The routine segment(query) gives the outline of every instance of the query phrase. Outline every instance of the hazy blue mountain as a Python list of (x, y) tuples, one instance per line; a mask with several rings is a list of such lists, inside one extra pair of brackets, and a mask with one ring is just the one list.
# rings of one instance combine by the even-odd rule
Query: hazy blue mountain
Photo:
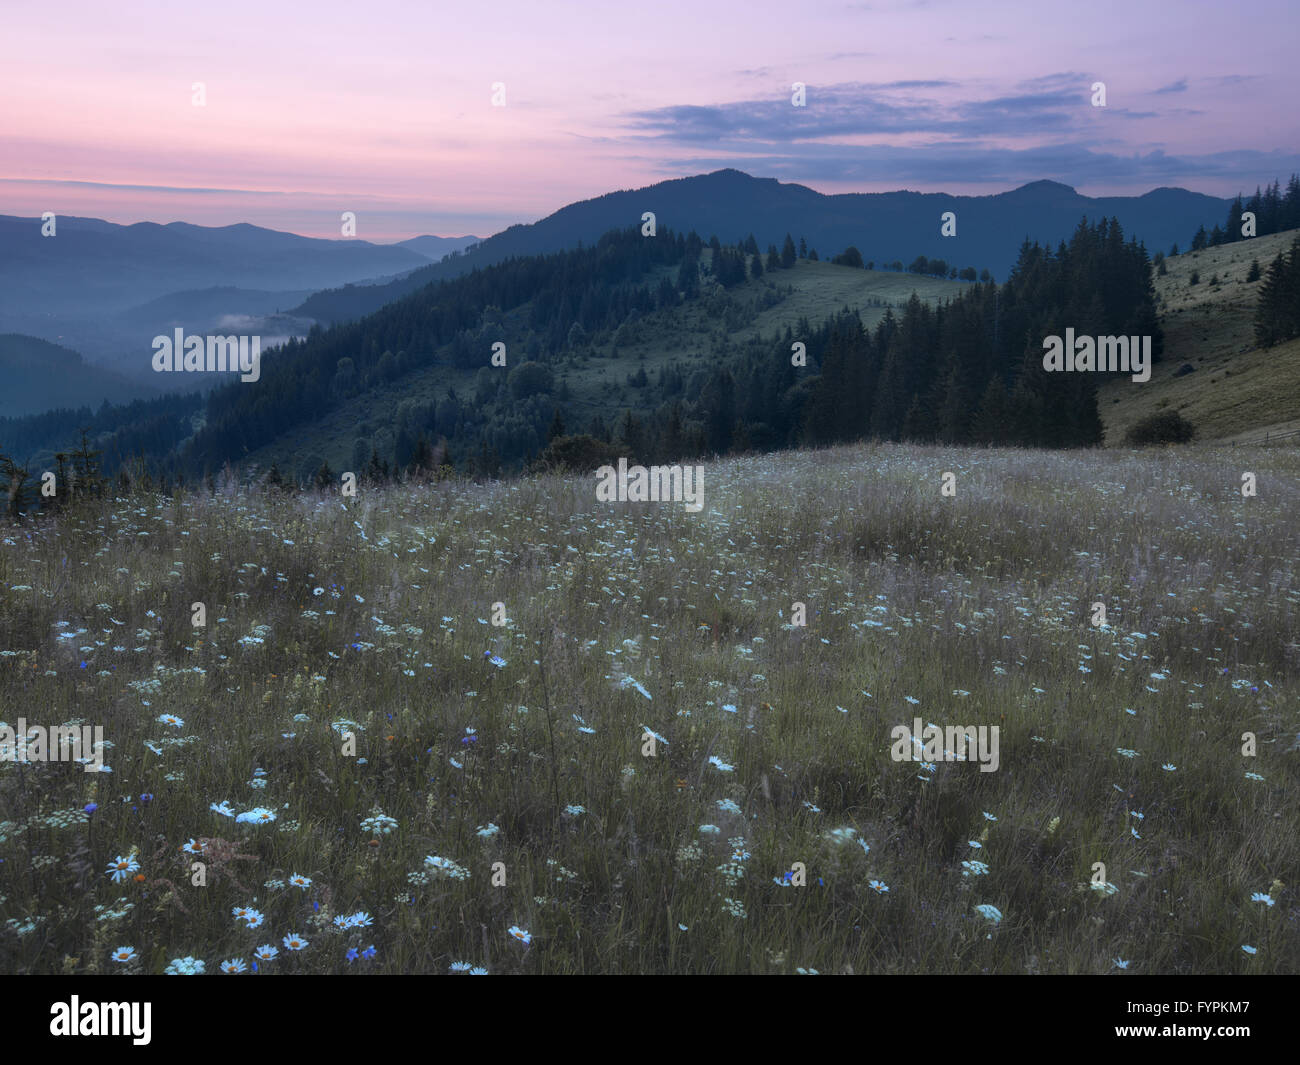
[(5, 316), (4, 324), (9, 330), (43, 338), (75, 349), (89, 361), (112, 368), (132, 379), (147, 383), (150, 389), (175, 387), (177, 383), (151, 379), (152, 339), (180, 326), (188, 333), (244, 333), (263, 336), (263, 344), (272, 343), (272, 338), (304, 335), (312, 323), (279, 314), (302, 301), (312, 290), (271, 291), (222, 286), (202, 289), (173, 292), (138, 305), (83, 315), (18, 313)]
[(0, 418), (38, 413), (57, 407), (72, 408), (86, 406), (96, 409), (105, 401), (117, 404), (154, 395), (160, 390), (127, 380), (113, 371), (85, 363), (80, 354), (68, 348), (33, 337), (16, 334), (0, 334)]
[(330, 240), (304, 237), (246, 224), (212, 228), (179, 222), (162, 225), (150, 222), (125, 225), (71, 216), (58, 216), (56, 236), (43, 237), (40, 219), (0, 215), (0, 328), (8, 328), (11, 316), (46, 317), (85, 316), (134, 306), (173, 292), (228, 285), (257, 289), (316, 289), (408, 270), (428, 263), (427, 257), (410, 248), (351, 239)]
[(455, 251), (460, 251), (470, 245), (478, 243), (482, 238), (471, 235), (459, 237), (442, 237), (431, 235), (422, 235), (398, 242), (399, 246), (408, 248), (434, 261), (439, 260), (445, 255)]
[[(753, 232), (761, 249), (782, 244), (786, 233), (803, 238), (825, 259), (854, 244), (868, 261), (910, 263), (919, 255), (942, 258), (952, 265), (988, 268), (1000, 279), (1012, 267), (1024, 238), (1054, 245), (1068, 239), (1082, 218), (1118, 217), (1125, 234), (1143, 240), (1151, 254), (1183, 241), (1203, 223), (1207, 228), (1223, 220), (1229, 201), (1180, 189), (1160, 188), (1139, 197), (1087, 197), (1060, 183), (1041, 181), (989, 197), (906, 192), (824, 195), (804, 186), (753, 177), (733, 168), (576, 202), (530, 225), (516, 225), (480, 242), (476, 247), (379, 286), (353, 286), (316, 294), (297, 309), (297, 314), (326, 322), (357, 318), (433, 281), (449, 278), (516, 256), (540, 254), (592, 242), (611, 229), (640, 223), (643, 212), (654, 211), (658, 225), (732, 243)], [(940, 217), (946, 210), (957, 213), (957, 237), (940, 236)]]

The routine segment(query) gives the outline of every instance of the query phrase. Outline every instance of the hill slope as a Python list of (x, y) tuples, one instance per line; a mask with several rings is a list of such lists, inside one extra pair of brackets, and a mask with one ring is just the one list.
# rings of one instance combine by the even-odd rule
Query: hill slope
[[(1165, 337), (1165, 360), (1154, 367), (1150, 381), (1140, 384), (1114, 380), (1105, 385), (1098, 400), (1110, 445), (1122, 444), (1125, 432), (1140, 419), (1163, 409), (1176, 409), (1197, 428), (1199, 439), (1247, 442), (1300, 427), (1300, 339), (1268, 349), (1257, 348), (1254, 338), (1254, 314), (1260, 282), (1245, 281), (1253, 259), (1264, 272), (1275, 256), (1290, 246), (1298, 231), (1288, 231), (1166, 258), (1167, 274), (1154, 277)], [(1193, 273), (1200, 275), (1197, 284), (1191, 284)]]
[[(570, 355), (555, 366), (570, 432), (582, 432), (598, 417), (609, 423), (628, 410), (643, 418), (663, 399), (655, 390), (630, 386), (627, 377), (642, 371), (653, 381), (660, 372), (683, 368), (687, 378), (686, 397), (698, 393), (692, 385), (737, 358), (744, 344), (794, 329), (803, 320), (817, 326), (845, 307), (859, 313), (867, 327), (874, 327), (890, 308), (897, 313), (913, 293), (931, 305), (966, 289), (966, 283), (883, 271), (871, 271), (800, 259), (793, 268), (645, 315), (621, 343), (611, 335), (584, 347), (582, 355)], [(265, 470), (274, 461), (286, 472), (305, 480), (324, 460), (335, 470), (354, 468), (356, 441), (363, 437), (382, 454), (391, 454), (396, 434), (394, 414), (404, 403), (431, 404), (443, 398), (450, 388), (463, 395), (471, 394), (482, 369), (438, 365), (368, 390), (315, 421), (288, 432), (270, 444), (249, 452), (246, 460)], [(530, 307), (516, 308), (511, 318), (526, 319)], [(667, 274), (661, 271), (646, 278), (651, 286)]]
[(109, 370), (85, 363), (76, 351), (38, 338), (19, 334), (0, 334), (0, 417), (13, 417), (38, 413), (54, 407), (74, 408), (85, 406), (96, 408), (105, 402), (117, 404), (157, 394), (158, 389), (130, 381)]
[(471, 235), (459, 237), (443, 237), (431, 235), (422, 235), (397, 242), (399, 246), (407, 248), (431, 260), (438, 260), (449, 253), (462, 250), (469, 246), (480, 242), (482, 238)]

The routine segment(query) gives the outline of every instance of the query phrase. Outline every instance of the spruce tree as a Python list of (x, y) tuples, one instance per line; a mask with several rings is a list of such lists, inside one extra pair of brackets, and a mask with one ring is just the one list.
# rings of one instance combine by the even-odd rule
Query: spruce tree
[(548, 443), (561, 436), (565, 436), (566, 430), (559, 406), (555, 409), (554, 415), (547, 432), (547, 439)]
[(333, 487), (334, 483), (334, 475), (329, 466), (328, 461), (323, 461), (314, 476), (314, 486), (320, 490), (327, 490)]

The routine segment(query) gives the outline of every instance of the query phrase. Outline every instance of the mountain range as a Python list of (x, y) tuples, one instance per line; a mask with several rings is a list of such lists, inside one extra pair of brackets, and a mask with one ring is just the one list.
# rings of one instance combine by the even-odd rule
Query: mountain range
[[(1000, 279), (1012, 267), (1024, 239), (1054, 245), (1068, 238), (1082, 219), (1118, 218), (1126, 236), (1136, 236), (1153, 253), (1184, 241), (1201, 225), (1208, 227), (1221, 221), (1230, 201), (1181, 189), (1159, 188), (1138, 197), (1088, 197), (1063, 184), (1042, 180), (996, 195), (972, 196), (909, 192), (824, 194), (803, 186), (726, 169), (573, 203), (532, 224), (511, 227), (446, 260), (423, 267), (383, 285), (337, 289), (317, 293), (293, 310), (296, 315), (325, 323), (358, 318), (431, 282), (446, 279), (514, 257), (547, 253), (593, 243), (610, 230), (641, 223), (644, 212), (654, 212), (656, 224), (733, 244), (753, 233), (761, 250), (781, 245), (786, 234), (805, 238), (824, 260), (852, 245), (869, 261), (910, 263), (919, 255), (942, 258), (951, 265), (988, 269)], [(956, 214), (956, 237), (941, 237), (941, 216), (948, 211)]]
[[(42, 237), (40, 219), (0, 215), (0, 332), (29, 335), (71, 349), (114, 373), (105, 395), (121, 400), (123, 386), (138, 382), (137, 398), (161, 389), (196, 387), (188, 381), (160, 381), (150, 370), (151, 339), (179, 327), (192, 334), (241, 332), (263, 336), (264, 347), (307, 334), (312, 325), (357, 320), (434, 282), (445, 281), (516, 258), (549, 254), (596, 243), (605, 232), (640, 224), (645, 213), (654, 212), (656, 225), (736, 244), (752, 233), (761, 249), (782, 245), (788, 232), (827, 259), (853, 245), (867, 262), (909, 264), (920, 255), (1004, 277), (1026, 239), (1053, 245), (1067, 239), (1083, 219), (1118, 218), (1126, 236), (1137, 236), (1153, 253), (1223, 219), (1228, 201), (1180, 189), (1160, 188), (1138, 197), (1088, 197), (1065, 185), (1043, 180), (996, 195), (974, 197), (910, 192), (832, 194), (726, 169), (572, 203), (531, 224), (513, 226), (489, 238), (419, 236), (386, 246), (362, 240), (309, 238), (247, 224), (207, 227), (180, 222), (120, 225), (92, 218), (58, 217), (55, 237)], [(33, 377), (11, 414), (36, 411), (42, 391)], [(60, 360), (51, 360), (46, 380), (49, 395), (61, 395)], [(955, 215), (956, 236), (941, 236), (941, 220), (947, 211)], [(40, 372), (27, 358), (24, 375)]]
[(0, 215), (0, 331), (26, 334), (73, 347), (92, 361), (106, 362), (128, 376), (140, 378), (148, 366), (137, 357), (148, 350), (151, 338), (176, 324), (200, 333), (288, 308), (319, 288), (378, 279), (389, 281), (479, 240), (475, 237), (418, 236), (392, 245), (359, 240), (310, 238), (247, 224), (210, 228), (182, 222), (121, 225), (93, 218), (56, 216), (54, 236), (43, 236), (41, 219)]

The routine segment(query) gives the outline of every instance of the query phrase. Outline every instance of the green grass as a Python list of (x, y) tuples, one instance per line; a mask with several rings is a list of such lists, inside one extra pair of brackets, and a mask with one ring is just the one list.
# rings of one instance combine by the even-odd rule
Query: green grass
[[(1260, 281), (1246, 282), (1251, 261), (1257, 259), (1264, 274), (1275, 256), (1289, 248), (1296, 235), (1293, 230), (1166, 258), (1167, 274), (1155, 276), (1155, 288), (1165, 339), (1164, 359), (1153, 367), (1150, 381), (1139, 384), (1123, 379), (1106, 382), (1098, 396), (1108, 444), (1124, 446), (1127, 430), (1141, 419), (1164, 409), (1175, 409), (1196, 427), (1199, 440), (1224, 442), (1262, 440), (1267, 430), (1275, 433), (1300, 428), (1300, 340), (1265, 349), (1255, 347), (1254, 319)], [(1191, 365), (1195, 372), (1177, 376), (1182, 366)], [(1193, 270), (1201, 275), (1198, 285), (1189, 284)], [(1220, 285), (1209, 283), (1217, 275)]]
[[(174, 957), (200, 957), (210, 972), (268, 942), (281, 952), (264, 972), (440, 972), (462, 959), (495, 972), (1106, 972), (1122, 957), (1132, 973), (1295, 972), (1300, 965), (1297, 895), (1297, 534), (1300, 458), (1288, 451), (1019, 452), (884, 446), (730, 459), (705, 466), (705, 506), (596, 503), (593, 477), (368, 488), (356, 499), (243, 493), (105, 501), (100, 508), (5, 532), (0, 548), (0, 720), (103, 725), (111, 775), (87, 774), (74, 764), (0, 764), (0, 972), (160, 972)], [(1001, 768), (892, 761), (889, 731), (919, 715), (927, 722), (999, 726)], [(192, 886), (187, 840), (207, 841), (206, 887)], [(240, 824), (209, 807), (274, 810), (274, 823)], [(135, 852), (142, 879), (113, 884), (105, 869)], [(466, 880), (430, 875), (425, 856), (447, 857), (471, 873)], [(807, 866), (806, 888), (775, 884), (796, 861)], [(339, 932), (332, 918), (360, 911), (374, 924)], [(389, 835), (361, 828), (379, 810), (397, 823)], [(241, 928), (234, 906), (260, 909), (262, 927)], [(1258, 474), (1259, 497), (1240, 497), (1241, 471)], [(807, 603), (807, 627), (787, 626), (793, 602)], [(1116, 894), (1088, 888), (1097, 861)], [(643, 726), (669, 741), (643, 757)], [(942, 472), (957, 473), (956, 498), (940, 497)], [(1109, 628), (1089, 624), (1095, 601), (1106, 603)], [(207, 604), (207, 628), (190, 626), (194, 602)], [(1004, 914), (995, 928), (973, 910), (983, 903)], [(1245, 731), (1258, 735), (1258, 757), (1241, 756)], [(358, 758), (344, 756), (341, 730), (355, 733)], [(137, 961), (111, 963), (116, 946), (134, 947)], [(965, 860), (986, 862), (988, 874), (963, 877)], [(292, 954), (281, 939), (293, 932), (311, 945)], [(373, 943), (375, 958), (344, 959)]]

